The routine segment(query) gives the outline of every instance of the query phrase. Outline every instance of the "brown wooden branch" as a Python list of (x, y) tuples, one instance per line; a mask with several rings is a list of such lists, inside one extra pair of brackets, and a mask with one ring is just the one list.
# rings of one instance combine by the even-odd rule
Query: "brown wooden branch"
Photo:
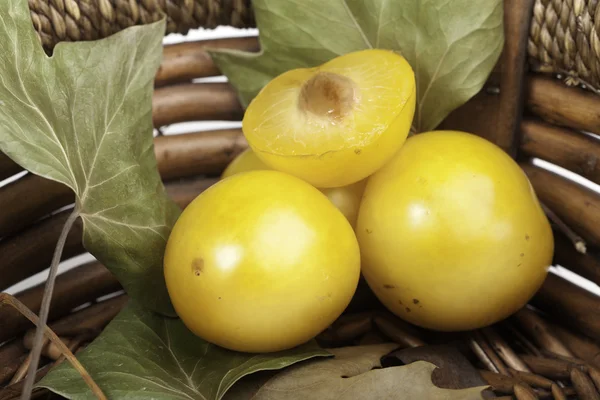
[(554, 324), (550, 325), (552, 331), (569, 349), (575, 356), (586, 361), (591, 365), (597, 368), (600, 368), (600, 345), (590, 338), (573, 332), (562, 325)]
[(374, 317), (373, 322), (382, 333), (390, 339), (399, 344), (408, 347), (417, 347), (424, 346), (425, 342), (407, 328), (404, 322), (400, 320), (395, 316), (386, 312), (384, 313), (379, 313)]
[(554, 334), (551, 327), (546, 322), (543, 318), (529, 308), (523, 308), (514, 315), (514, 316), (521, 326), (531, 338), (532, 336), (539, 346), (555, 354), (567, 356), (574, 356), (571, 352)]
[[(62, 353), (72, 365), (80, 374), (92, 392), (98, 399), (105, 400), (106, 398), (102, 391), (93, 380), (89, 374), (69, 349), (48, 326), (44, 326), (44, 335), (50, 339), (55, 344), (59, 347)], [(9, 305), (17, 309), (28, 319), (34, 324), (38, 326), (39, 320), (37, 316), (15, 298), (5, 293), (0, 293), (0, 305)]]
[(541, 288), (532, 300), (532, 304), (554, 318), (563, 322), (568, 326), (575, 328), (595, 339), (600, 341), (600, 297), (552, 273), (550, 273)]
[[(50, 318), (55, 319), (66, 315), (74, 308), (105, 295), (119, 290), (121, 286), (117, 280), (104, 266), (97, 262), (92, 262), (72, 269), (60, 275), (57, 279), (53, 297)], [(14, 309), (6, 307), (0, 310), (0, 321), (2, 321), (2, 328), (0, 332), (0, 343), (22, 332), (30, 326), (25, 317)], [(39, 312), (44, 289), (43, 283), (16, 295), (19, 300), (35, 313)]]
[(527, 366), (497, 332), (493, 327), (484, 327), (481, 331), (496, 352), (508, 367), (518, 371), (530, 372), (530, 370)]
[(0, 210), (4, 211), (0, 213), (0, 237), (8, 235), (19, 231), (50, 212), (69, 204), (73, 203), (75, 197), (71, 189), (65, 185), (33, 174), (28, 174), (26, 176), (0, 188)]
[(240, 121), (243, 115), (243, 111), (235, 90), (227, 83), (198, 83), (194, 84), (185, 84), (158, 88), (154, 93), (152, 105), (153, 120), (154, 126), (158, 128), (167, 125), (183, 122), (213, 120)]
[(158, 166), (161, 176), (164, 180), (201, 175), (216, 175), (221, 173), (232, 160), (248, 146), (241, 129), (225, 129), (199, 132), (182, 135), (159, 136), (155, 139), (154, 145)]
[[(38, 223), (14, 237), (0, 241), (0, 287), (1, 291), (36, 273), (48, 268), (59, 236), (64, 225), (72, 210), (66, 210)], [(83, 227), (79, 219), (69, 233), (62, 257), (63, 260), (74, 256), (83, 253), (82, 237)]]
[(555, 251), (554, 252), (554, 262), (564, 267), (597, 284), (600, 284), (600, 259), (597, 249), (590, 249), (584, 254), (576, 250), (571, 241), (567, 238), (562, 233), (556, 232), (554, 236)]
[[(477, 346), (474, 348), (479, 348), (485, 354), (485, 358), (491, 362), (493, 366), (493, 370), (497, 371), (501, 374), (506, 376), (510, 376), (510, 374), (507, 367), (495, 352), (486, 339), (479, 331), (472, 332), (471, 337)], [(477, 352), (476, 354), (481, 357)]]
[(534, 373), (548, 378), (561, 380), (564, 379), (570, 379), (571, 369), (576, 368), (582, 368), (576, 364), (562, 360), (535, 356), (525, 354), (521, 354), (520, 357)]
[(569, 180), (555, 173), (530, 164), (522, 163), (522, 167), (528, 176), (540, 200), (556, 213), (561, 219), (588, 242), (592, 242), (596, 245), (600, 244), (600, 194), (593, 191), (575, 182)]
[(527, 106), (532, 112), (553, 124), (594, 133), (600, 133), (600, 96), (587, 91), (566, 86), (561, 81), (541, 75), (529, 74), (527, 78), (527, 93), (526, 102)]
[(566, 128), (556, 126), (540, 120), (528, 119), (521, 123), (521, 140), (520, 149), (523, 154), (528, 156), (542, 159), (572, 171), (596, 183), (600, 183), (600, 141), (594, 137)]
[[(27, 352), (22, 342), (19, 338), (0, 347), (0, 386), (10, 380), (27, 356)], [(0, 308), (1, 311), (5, 308)]]
[(587, 245), (582, 237), (580, 236), (567, 224), (550, 208), (541, 201), (541, 206), (544, 212), (550, 221), (553, 225), (554, 229), (557, 230), (564, 235), (571, 241), (572, 245), (577, 252), (584, 254), (587, 252)]
[(158, 87), (177, 83), (188, 82), (194, 79), (222, 75), (210, 56), (207, 50), (222, 49), (227, 49), (251, 52), (255, 52), (259, 50), (259, 45), (257, 37), (251, 35), (250, 37), (230, 38), (185, 42), (164, 46), (162, 61), (155, 78), (155, 86)]
[(596, 389), (594, 384), (588, 376), (580, 370), (576, 368), (573, 368), (570, 375), (571, 381), (578, 395), (578, 398), (582, 400), (600, 400), (600, 395)]

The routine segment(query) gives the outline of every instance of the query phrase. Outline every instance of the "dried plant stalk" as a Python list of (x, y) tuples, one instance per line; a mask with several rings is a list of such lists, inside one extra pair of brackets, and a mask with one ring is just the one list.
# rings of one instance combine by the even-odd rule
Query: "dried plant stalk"
[(494, 349), (500, 356), (506, 365), (515, 370), (519, 371), (530, 372), (530, 370), (527, 366), (510, 347), (495, 330), (491, 327), (482, 328), (482, 332)]
[(592, 381), (588, 376), (578, 369), (575, 368), (571, 370), (571, 380), (576, 391), (578, 395), (581, 400), (600, 400), (600, 395), (597, 391)]
[[(36, 273), (48, 268), (59, 236), (71, 212), (68, 210), (57, 214), (37, 224), (13, 238), (0, 241), (0, 280), (0, 291)], [(79, 219), (68, 234), (62, 256), (63, 260), (85, 252), (82, 243), (83, 225)]]
[(75, 197), (71, 189), (61, 183), (40, 177), (32, 174), (29, 174), (24, 177), (5, 186), (0, 189), (0, 210), (10, 210), (10, 212), (4, 212), (0, 213), (0, 237), (6, 236), (19, 231), (50, 212), (73, 202)]
[(510, 371), (511, 375), (521, 381), (526, 383), (531, 386), (540, 388), (551, 389), (554, 382), (542, 376), (534, 374), (529, 372), (525, 372), (512, 369)]
[(68, 315), (51, 323), (50, 327), (57, 335), (68, 336), (79, 336), (87, 334), (98, 335), (105, 326), (121, 311), (128, 301), (128, 295), (122, 294), (117, 296), (89, 306)]
[(480, 374), (485, 381), (489, 384), (494, 391), (504, 394), (514, 394), (514, 385), (518, 384), (519, 380), (511, 376), (507, 376), (499, 373), (483, 370), (479, 370)]
[(586, 254), (587, 250), (587, 246), (583, 238), (570, 228), (555, 212), (542, 202), (541, 205), (546, 215), (549, 219), (559, 231), (567, 237), (571, 242), (576, 251), (582, 254)]
[(600, 133), (600, 115), (597, 111), (600, 107), (600, 97), (592, 93), (576, 88), (567, 87), (561, 82), (552, 78), (534, 74), (530, 74), (527, 78), (527, 92), (526, 103), (528, 108), (534, 113), (553, 124), (595, 133)]
[[(91, 262), (70, 270), (60, 275), (57, 279), (54, 294), (52, 300), (50, 319), (58, 318), (69, 313), (73, 308), (102, 296), (119, 290), (121, 286), (117, 280), (104, 266), (97, 262)], [(22, 332), (30, 326), (29, 322), (23, 315), (12, 308), (5, 307), (0, 310), (0, 321), (2, 321), (2, 330), (0, 330), (0, 342), (10, 338)], [(43, 283), (16, 295), (17, 299), (34, 312), (38, 312), (40, 308), (44, 290)]]
[(545, 122), (529, 119), (522, 122), (521, 127), (521, 134), (520, 151), (525, 155), (542, 159), (572, 171), (595, 182), (600, 183), (600, 140), (573, 130), (556, 126)]
[(563, 389), (559, 386), (557, 384), (553, 384), (551, 388), (551, 392), (554, 399), (555, 400), (567, 400), (567, 395)]
[(356, 339), (359, 337), (364, 335), (372, 329), (373, 325), (373, 317), (372, 313), (364, 312), (364, 313), (344, 315), (339, 318), (332, 326), (338, 339), (342, 341), (348, 341)]
[(207, 120), (217, 120), (240, 121), (243, 115), (243, 110), (235, 91), (228, 83), (200, 83), (198, 84), (185, 84), (160, 88), (154, 92), (152, 110), (154, 127), (160, 127), (174, 123)]
[(403, 346), (410, 347), (419, 347), (425, 345), (425, 344), (422, 340), (403, 329), (402, 325), (395, 318), (385, 314), (381, 315), (378, 315), (374, 317), (373, 321), (380, 331), (391, 340)]
[(520, 357), (534, 373), (552, 379), (569, 379), (571, 369), (579, 367), (577, 365), (563, 360), (547, 358), (522, 354)]
[(503, 375), (510, 376), (508, 369), (492, 348), (480, 331), (474, 331), (473, 334), (473, 338), (477, 343), (482, 350), (493, 364), (496, 370)]
[(542, 318), (529, 308), (524, 308), (516, 313), (515, 317), (519, 322), (522, 327), (530, 336), (534, 338), (539, 346), (555, 354), (567, 356), (574, 356), (571, 352), (552, 332), (550, 328)]
[(252, 52), (258, 51), (260, 47), (256, 36), (251, 37), (229, 38), (178, 43), (164, 46), (163, 51), (163, 59), (155, 78), (155, 86), (162, 86), (177, 83), (188, 82), (194, 79), (222, 75), (208, 53), (207, 49), (228, 49)]
[[(469, 346), (473, 352), (481, 362), (490, 372), (499, 373), (499, 370), (494, 363), (488, 356), (477, 341), (471, 337), (468, 341)], [(501, 376), (506, 376), (505, 374)]]
[(518, 400), (538, 400), (539, 398), (534, 391), (524, 385), (520, 383), (515, 385), (514, 386), (514, 394), (517, 399)]
[[(105, 400), (106, 398), (102, 391), (72, 353), (51, 329), (44, 324), (40, 324), (38, 317), (15, 298), (5, 293), (0, 293), (0, 305), (9, 305), (18, 309), (34, 324), (42, 326), (44, 334), (61, 349), (61, 351), (72, 365), (80, 374), (93, 393), (98, 399)], [(30, 368), (34, 373), (28, 376), (28, 380), (34, 381), (35, 379), (37, 368)], [(32, 391), (27, 389), (27, 381), (26, 381), (22, 392), (26, 395)], [(35, 353), (32, 357), (35, 359)]]
[(592, 293), (550, 272), (541, 288), (532, 300), (532, 304), (557, 319), (562, 321), (568, 326), (574, 327), (584, 333), (597, 340), (600, 340), (600, 298)]
[(10, 343), (6, 343), (0, 347), (0, 386), (9, 381), (18, 369), (27, 356), (27, 352), (23, 345), (22, 340), (16, 339)]
[(575, 249), (571, 241), (562, 234), (557, 232), (554, 236), (555, 249), (554, 254), (554, 262), (588, 279), (597, 284), (600, 284), (600, 260), (598, 254), (597, 249), (588, 249), (585, 255)]
[[(15, 374), (11, 380), (10, 380), (9, 384), (13, 384), (18, 382), (22, 380), (26, 375), (30, 367), (31, 362), (33, 354), (29, 353), (17, 370)], [(49, 340), (46, 336), (41, 344), (46, 347), (49, 341)], [(27, 347), (25, 348), (31, 349), (31, 347)]]

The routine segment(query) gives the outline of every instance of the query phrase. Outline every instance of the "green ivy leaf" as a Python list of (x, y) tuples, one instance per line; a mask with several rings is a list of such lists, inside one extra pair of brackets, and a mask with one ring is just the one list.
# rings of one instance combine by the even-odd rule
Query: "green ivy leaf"
[(75, 192), (78, 209), (84, 224), (84, 246), (115, 274), (130, 296), (152, 309), (166, 314), (174, 315), (163, 277), (162, 259), (167, 238), (180, 210), (167, 196), (158, 172), (153, 147), (151, 104), (154, 77), (162, 56), (162, 42), (165, 26), (164, 20), (149, 25), (132, 27), (108, 38), (94, 42), (60, 43), (51, 58), (45, 54), (34, 31), (26, 0), (1, 0), (0, 5), (0, 150), (29, 171), (67, 185)]
[[(94, 342), (78, 355), (78, 359), (109, 398), (148, 399), (165, 400), (169, 399), (216, 400), (221, 399), (231, 386), (242, 377), (258, 371), (280, 369), (300, 361), (331, 355), (312, 342), (284, 352), (265, 354), (252, 354), (233, 352), (208, 343), (191, 333), (180, 320), (159, 316), (135, 304), (130, 302), (105, 329)], [(77, 371), (65, 362), (48, 373), (38, 384), (68, 399), (94, 399), (94, 396)]]
[(414, 68), (417, 87), (417, 106), (414, 124), (418, 131), (432, 130), (453, 110), (463, 104), (480, 90), (499, 57), (503, 44), (503, 2), (499, 0), (314, 0), (297, 1), (254, 0), (253, 4), (260, 35), (261, 53), (254, 53), (226, 50), (214, 50), (211, 54), (217, 65), (238, 91), (242, 103), (245, 107), (268, 81), (289, 69), (317, 66), (339, 55), (368, 48), (381, 48), (399, 51)]

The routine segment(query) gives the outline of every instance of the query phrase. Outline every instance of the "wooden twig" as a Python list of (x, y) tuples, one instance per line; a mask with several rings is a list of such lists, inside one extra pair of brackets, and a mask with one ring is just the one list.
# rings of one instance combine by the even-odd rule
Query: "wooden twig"
[(253, 52), (259, 50), (259, 44), (256, 36), (249, 37), (229, 38), (185, 42), (163, 46), (163, 59), (155, 78), (155, 86), (159, 87), (169, 84), (188, 82), (194, 79), (206, 77), (217, 76), (221, 74), (207, 50), (227, 48), (225, 49)]
[(408, 332), (401, 326), (400, 322), (395, 319), (397, 317), (392, 317), (387, 314), (375, 316), (373, 320), (375, 324), (384, 335), (398, 344), (408, 347), (419, 347), (425, 345), (424, 341)]
[(539, 398), (534, 391), (529, 388), (521, 383), (517, 383), (519, 384), (515, 384), (513, 388), (515, 397), (519, 400), (538, 400)]
[(539, 346), (555, 354), (567, 356), (574, 356), (571, 352), (551, 331), (544, 319), (528, 308), (524, 308), (515, 314), (515, 317), (519, 322), (521, 326), (529, 335), (535, 339)]
[[(18, 382), (22, 380), (26, 375), (29, 369), (31, 363), (32, 357), (31, 351), (22, 363), (17, 370), (10, 381), (9, 384), (13, 384)], [(43, 341), (43, 344), (45, 347), (49, 340), (46, 336)]]
[(540, 350), (518, 329), (512, 324), (505, 324), (511, 332), (515, 337), (524, 347), (529, 353), (537, 356), (541, 356), (542, 354)]
[[(7, 293), (0, 293), (0, 305), (8, 305), (17, 309), (21, 312), (34, 324), (42, 327), (44, 333), (53, 343), (59, 347), (62, 353), (72, 365), (80, 374), (95, 396), (101, 400), (106, 400), (106, 398), (102, 391), (97, 385), (85, 369), (69, 349), (47, 325), (39, 323), (41, 322), (38, 317), (15, 298)], [(24, 388), (23, 393), (25, 398), (29, 398), (31, 391), (27, 392)], [(35, 379), (37, 368), (36, 368), (31, 375), (34, 382)]]
[[(474, 337), (469, 337), (468, 342), (469, 346), (473, 352), (481, 362), (490, 372), (499, 373), (499, 370), (494, 363), (488, 356)], [(501, 375), (504, 376), (506, 375)]]
[(578, 395), (581, 400), (600, 400), (600, 394), (599, 394), (590, 378), (584, 373), (580, 370), (574, 367), (571, 371), (570, 377), (574, 387)]
[(553, 359), (522, 354), (520, 357), (534, 373), (552, 379), (570, 379), (571, 369), (576, 368), (582, 370), (581, 366), (574, 363), (558, 359)]
[(541, 203), (542, 208), (547, 216), (550, 220), (565, 236), (569, 238), (575, 248), (579, 253), (584, 254), (587, 252), (587, 247), (585, 241), (566, 224), (555, 212), (542, 202)]
[(491, 327), (487, 327), (482, 329), (483, 335), (485, 336), (496, 352), (502, 359), (506, 365), (515, 370), (519, 371), (530, 372), (530, 370), (527, 366), (517, 355), (495, 330)]
[(243, 114), (243, 110), (236, 93), (232, 86), (227, 83), (191, 83), (164, 87), (155, 90), (152, 101), (152, 111), (153, 123), (156, 128), (176, 123), (184, 122), (210, 120), (241, 121)]
[(38, 368), (40, 358), (44, 341), (44, 333), (47, 327), (46, 325), (50, 310), (50, 306), (54, 289), (59, 264), (62, 256), (62, 252), (67, 239), (68, 234), (75, 221), (79, 218), (79, 209), (76, 207), (69, 216), (58, 239), (46, 282), (40, 310), (40, 315), (36, 325), (37, 325), (32, 351), (28, 375), (25, 381), (23, 392), (23, 399), (29, 399), (35, 382), (35, 374)]

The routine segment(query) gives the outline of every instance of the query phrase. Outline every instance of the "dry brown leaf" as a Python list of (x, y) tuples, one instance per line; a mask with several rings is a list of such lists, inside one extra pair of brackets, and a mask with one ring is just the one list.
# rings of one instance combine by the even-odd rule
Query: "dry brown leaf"
[(305, 362), (276, 373), (256, 374), (240, 382), (225, 396), (224, 400), (339, 400), (377, 399), (412, 400), (417, 399), (440, 400), (481, 400), (485, 386), (457, 390), (437, 388), (431, 381), (431, 375), (436, 366), (424, 361), (418, 361), (405, 366), (381, 368), (380, 358), (398, 347), (396, 344), (380, 344), (382, 345), (354, 346), (329, 350), (336, 356), (326, 360)]

